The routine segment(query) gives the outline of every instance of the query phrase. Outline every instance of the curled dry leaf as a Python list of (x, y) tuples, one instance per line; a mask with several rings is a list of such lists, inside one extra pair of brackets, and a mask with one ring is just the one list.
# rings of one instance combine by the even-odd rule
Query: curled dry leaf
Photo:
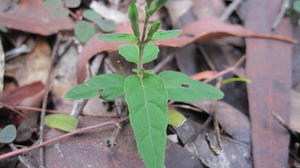
[[(202, 19), (187, 25), (182, 28), (183, 31), (180, 36), (169, 39), (158, 41), (154, 43), (159, 46), (168, 47), (182, 47), (195, 42), (213, 39), (223, 37), (233, 36), (242, 37), (260, 38), (273, 39), (283, 41), (290, 43), (296, 43), (297, 41), (293, 39), (280, 36), (263, 34), (259, 34), (249, 30), (239, 25), (234, 25), (223, 23), (220, 19), (216, 18), (211, 18), (207, 19)], [(83, 82), (85, 78), (85, 67), (91, 57), (100, 52), (107, 51), (109, 52), (116, 51), (118, 46), (125, 43), (108, 42), (100, 41), (97, 37), (93, 37), (86, 45), (83, 50), (81, 54), (79, 55), (77, 67), (78, 71), (77, 78), (79, 83)], [(119, 25), (116, 31), (118, 33), (129, 33), (130, 25)]]
[(4, 13), (0, 12), (0, 25), (6, 26), (6, 27), (23, 31), (44, 35), (50, 35), (56, 33), (61, 30), (69, 30), (73, 29), (73, 23), (70, 18), (58, 19), (54, 18), (51, 14), (48, 9), (44, 7), (43, 0), (21, 0), (19, 6), (15, 9), (11, 11)]
[(6, 92), (1, 93), (0, 96), (0, 102), (5, 104), (16, 105), (23, 101), (23, 100), (27, 98), (35, 95), (39, 93), (44, 90), (44, 84), (40, 82), (34, 82), (34, 83), (23, 86), (16, 89), (12, 91)]

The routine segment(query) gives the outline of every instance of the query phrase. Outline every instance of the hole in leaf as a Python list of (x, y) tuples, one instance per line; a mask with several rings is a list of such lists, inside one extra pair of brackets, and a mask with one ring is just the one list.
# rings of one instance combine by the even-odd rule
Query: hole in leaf
[(188, 88), (190, 87), (189, 84), (181, 84), (181, 87)]
[(98, 90), (98, 93), (104, 92), (104, 89), (102, 88)]

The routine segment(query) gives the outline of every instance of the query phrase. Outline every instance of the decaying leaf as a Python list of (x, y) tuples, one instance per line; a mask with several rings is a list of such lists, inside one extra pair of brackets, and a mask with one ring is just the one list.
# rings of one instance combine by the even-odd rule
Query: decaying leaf
[(70, 18), (58, 19), (54, 18), (49, 11), (44, 5), (43, 0), (21, 0), (19, 6), (15, 9), (11, 11), (4, 13), (0, 12), (0, 24), (9, 28), (43, 35), (50, 35), (56, 33), (61, 30), (69, 30), (73, 29), (73, 23)]
[(3, 103), (12, 105), (16, 105), (23, 101), (25, 99), (40, 93), (40, 92), (44, 90), (44, 84), (40, 82), (36, 82), (34, 83), (20, 87), (12, 91), (6, 92), (1, 93), (0, 96), (0, 102)]

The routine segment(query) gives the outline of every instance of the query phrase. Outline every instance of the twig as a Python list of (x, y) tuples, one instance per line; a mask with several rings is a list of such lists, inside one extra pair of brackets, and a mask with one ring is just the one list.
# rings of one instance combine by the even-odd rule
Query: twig
[(112, 125), (116, 125), (127, 120), (129, 118), (128, 117), (118, 120), (114, 120), (102, 123), (95, 125), (90, 126), (78, 129), (72, 132), (64, 134), (64, 135), (54, 138), (39, 144), (32, 146), (28, 148), (24, 148), (14, 151), (0, 155), (0, 160), (1, 160), (15, 156), (21, 154), (26, 153), (39, 148), (52, 144), (70, 136), (74, 136), (73, 135), (82, 133), (93, 129), (107, 126)]
[(204, 57), (204, 58), (211, 69), (211, 70), (216, 71), (217, 71), (217, 70), (215, 66), (211, 60), (210, 60), (209, 56), (203, 47), (199, 45), (200, 52), (201, 52)]
[(0, 92), (4, 91), (3, 90), (4, 84), (4, 79), (5, 63), (5, 56), (2, 45), (2, 44), (1, 40), (2, 41), (0, 38)]
[(208, 135), (206, 133), (205, 138), (205, 139), (211, 152), (216, 156), (219, 156), (221, 153), (221, 151), (215, 148), (211, 142), (211, 141)]
[[(84, 114), (79, 114), (83, 116), (95, 117), (98, 118), (96, 117), (103, 118), (117, 118), (120, 116), (114, 115), (100, 115)], [(37, 111), (41, 112), (42, 110), (43, 109), (34, 107), (22, 106), (16, 106), (14, 107), (15, 109), (26, 110)], [(54, 110), (46, 109), (46, 112), (60, 114), (66, 114), (66, 112), (62, 111)]]
[(162, 68), (163, 67), (172, 60), (173, 60), (175, 56), (176, 55), (172, 54), (170, 55), (169, 55), (160, 62), (152, 69), (152, 73), (155, 74), (159, 72)]
[[(30, 168), (35, 168), (27, 158), (21, 155), (19, 155), (18, 158), (19, 160), (25, 167)], [(19, 150), (17, 148), (14, 144), (10, 143), (9, 146), (13, 151)]]
[[(217, 143), (218, 147), (221, 152), (222, 149), (222, 145), (220, 133), (219, 125), (218, 121), (216, 108), (217, 106), (218, 100), (213, 100), (211, 106), (211, 113), (213, 114), (214, 122), (214, 127), (216, 135)], [(216, 85), (216, 88), (220, 89), (221, 85), (222, 78), (219, 78), (219, 79)]]
[(282, 5), (280, 11), (273, 24), (271, 28), (271, 31), (275, 31), (279, 24), (283, 18), (287, 10), (288, 8), (289, 10), (290, 4), (290, 0), (283, 0)]
[(228, 19), (230, 16), (239, 6), (244, 0), (234, 0), (226, 9), (220, 17), (221, 20), (224, 21), (228, 20)]
[(207, 83), (213, 80), (223, 76), (231, 72), (236, 70), (243, 62), (246, 58), (246, 56), (242, 56), (237, 62), (235, 65), (220, 72), (210, 78), (209, 78), (205, 80), (204, 79), (204, 83)]
[[(61, 35), (62, 34), (58, 33), (56, 41), (51, 55), (51, 62), (50, 67), (48, 72), (47, 77), (45, 92), (43, 97), (42, 108), (43, 110), (41, 111), (40, 120), (39, 137), (39, 142), (40, 144), (43, 142), (44, 138), (44, 122), (46, 111), (47, 104), (49, 93), (51, 88), (52, 78), (51, 79), (53, 68), (53, 60), (54, 60), (57, 53), (58, 49), (61, 39)], [(39, 158), (40, 156), (40, 162), (41, 166), (44, 166), (44, 151), (42, 147), (40, 150)]]
[[(126, 107), (122, 104), (124, 104), (124, 99), (122, 98), (118, 98), (115, 100), (116, 108), (116, 112), (120, 117), (124, 117), (128, 115), (128, 111), (127, 108), (123, 108)], [(107, 141), (107, 146), (110, 147), (114, 146), (116, 144), (116, 140), (119, 135), (120, 132), (122, 128), (125, 123), (121, 123), (118, 127), (115, 127), (110, 137)]]
[(279, 124), (283, 127), (291, 134), (296, 137), (299, 137), (300, 138), (299, 134), (289, 127), (286, 123), (282, 118), (282, 117), (277, 114), (276, 112), (272, 111), (272, 116), (277, 120)]
[(196, 132), (197, 133), (193, 133), (195, 134), (189, 138), (184, 145), (186, 147), (190, 145), (191, 143), (195, 141), (195, 140), (199, 135), (200, 134), (206, 129), (213, 119), (212, 115), (210, 115), (204, 123)]
[[(89, 76), (90, 77), (96, 76), (102, 63), (103, 59), (103, 55), (100, 54), (99, 53), (93, 61), (90, 67)], [(74, 117), (78, 117), (82, 112), (84, 108), (88, 101), (88, 100), (84, 99), (86, 100), (77, 100), (75, 101), (70, 115)]]

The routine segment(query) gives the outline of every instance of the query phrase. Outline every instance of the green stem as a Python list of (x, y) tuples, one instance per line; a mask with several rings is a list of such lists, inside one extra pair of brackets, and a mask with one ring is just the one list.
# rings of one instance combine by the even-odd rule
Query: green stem
[(143, 61), (143, 55), (145, 44), (146, 39), (145, 39), (146, 37), (147, 27), (149, 19), (149, 17), (146, 13), (145, 22), (144, 20), (144, 25), (143, 29), (142, 36), (138, 44), (139, 48), (139, 53), (138, 62), (137, 69), (138, 69), (140, 73), (139, 74), (140, 77), (143, 78), (143, 64), (142, 59)]

